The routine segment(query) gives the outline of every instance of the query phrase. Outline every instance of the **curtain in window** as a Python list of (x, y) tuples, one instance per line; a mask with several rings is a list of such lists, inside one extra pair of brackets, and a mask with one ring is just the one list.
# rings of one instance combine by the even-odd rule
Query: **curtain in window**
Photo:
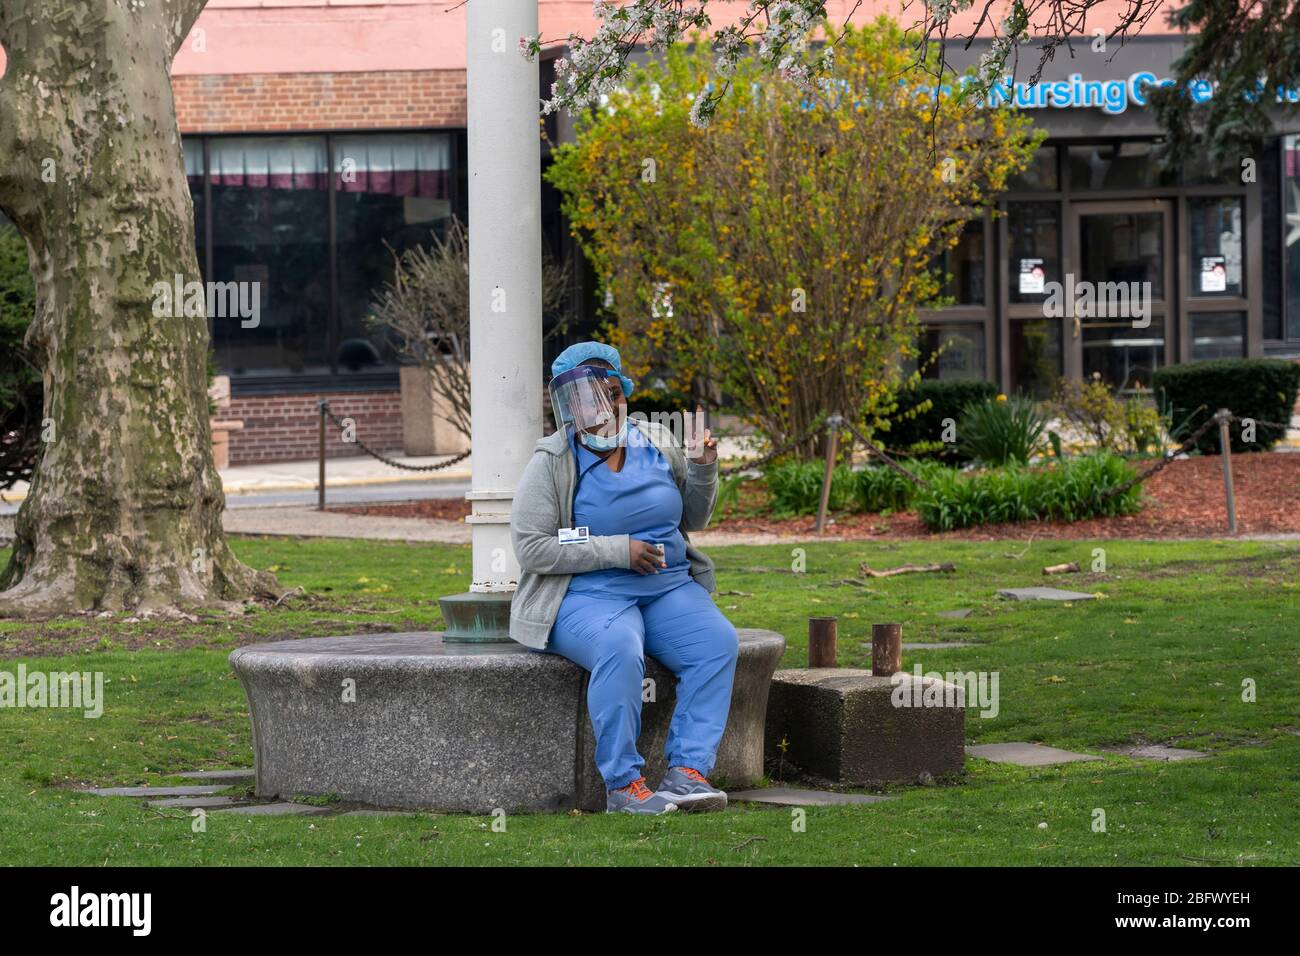
[(237, 137), (233, 138), (213, 138), (210, 142), (211, 177), (214, 186), (236, 186), (279, 189), (326, 189), (328, 185), (326, 151), (323, 137), (283, 137), (269, 138)]
[(451, 136), (432, 134), (396, 134), (390, 135), (340, 136), (334, 139), (334, 165), (337, 189), (344, 192), (360, 192), (403, 197), (449, 198), (451, 193)]
[(192, 191), (202, 187), (203, 167), (203, 146), (201, 140), (189, 139), (182, 139), (185, 174)]

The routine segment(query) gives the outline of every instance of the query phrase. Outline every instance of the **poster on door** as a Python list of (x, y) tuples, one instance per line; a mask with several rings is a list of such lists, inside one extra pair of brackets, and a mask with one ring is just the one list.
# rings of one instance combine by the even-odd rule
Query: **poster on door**
[(1226, 291), (1226, 259), (1223, 255), (1201, 257), (1200, 280), (1200, 293), (1217, 293)]
[(1019, 262), (1019, 283), (1018, 290), (1020, 294), (1040, 294), (1044, 293), (1045, 275), (1044, 260), (1040, 258), (1021, 258)]

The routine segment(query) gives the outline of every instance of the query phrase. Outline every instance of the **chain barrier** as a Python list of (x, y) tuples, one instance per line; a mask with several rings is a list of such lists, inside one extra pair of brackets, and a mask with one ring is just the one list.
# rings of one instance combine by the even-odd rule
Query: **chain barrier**
[[(1176, 448), (1162, 457), (1160, 461), (1133, 479), (1108, 491), (1102, 496), (1103, 500), (1122, 494), (1136, 485), (1144, 482), (1168, 466), (1171, 462), (1188, 453), (1195, 448), (1201, 437), (1211, 428), (1219, 424), (1221, 420), (1220, 414), (1216, 412), (1208, 417), (1196, 430)], [(1254, 424), (1283, 429), (1283, 436), (1291, 426), (1239, 417), (1229, 412), (1225, 421), (1243, 423), (1249, 420)], [(1196, 412), (1207, 409), (1203, 404)]]
[[(760, 458), (721, 470), (719, 475), (726, 477), (760, 467), (815, 436), (832, 424), (844, 428), (874, 456), (919, 486), (931, 488), (931, 483), (908, 470), (865, 436), (847, 419), (837, 416), (832, 416), (808, 430), (798, 439), (767, 453)], [(1102, 498), (1106, 499), (1121, 494), (1136, 485), (1146, 481), (1179, 457), (1191, 451), (1206, 432), (1221, 420), (1217, 413), (1212, 415), (1192, 434), (1153, 466), (1130, 481), (1107, 492)], [(1292, 425), (1245, 418), (1229, 414), (1227, 421), (1242, 423), (1252, 421), (1255, 425), (1281, 429), (1285, 433)]]
[[(381, 454), (370, 448), (358, 438), (354, 438), (349, 444), (354, 444), (367, 454), (379, 461), (394, 468), (418, 472), (431, 472), (447, 468), (469, 457), (472, 452), (468, 450), (446, 461), (437, 464), (417, 466), (396, 461)], [(318, 409), (332, 421), (341, 430), (346, 431), (348, 425), (331, 411), (328, 401), (320, 398), (317, 403)]]
[(868, 439), (847, 419), (842, 419), (842, 425), (847, 428), (857, 441), (861, 442), (870, 452), (879, 458), (894, 470), (900, 473), (916, 484), (923, 487), (931, 488), (931, 483), (910, 471), (894, 460), (880, 448)]
[(757, 468), (790, 451), (817, 435), (827, 427), (828, 422), (823, 421), (806, 430), (804, 434), (797, 439), (770, 451), (755, 460), (748, 460), (740, 464), (719, 470), (719, 477), (728, 477)]

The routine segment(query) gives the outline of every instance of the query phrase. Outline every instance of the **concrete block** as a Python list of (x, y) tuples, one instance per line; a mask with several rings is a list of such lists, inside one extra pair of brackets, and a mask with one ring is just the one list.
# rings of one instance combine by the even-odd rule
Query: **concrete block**
[[(876, 786), (894, 783), (915, 783), (926, 774), (936, 778), (963, 771), (965, 711), (964, 706), (896, 706), (893, 679), (859, 669), (825, 668), (777, 671), (772, 680), (767, 718), (766, 752), (769, 763), (780, 759), (813, 777), (856, 786)], [(955, 686), (929, 678), (920, 678), (920, 693), (932, 683), (942, 684), (941, 696), (952, 702), (959, 699)], [(904, 673), (896, 676), (906, 685), (919, 681), (915, 676)], [(910, 702), (914, 691), (909, 685), (899, 697)], [(783, 756), (779, 745), (783, 739), (788, 746)]]
[(430, 373), (425, 368), (414, 366), (402, 366), (399, 371), (404, 452), (411, 456), (423, 456), (461, 453), (469, 449), (468, 439), (451, 425), (449, 418), (451, 409), (445, 398), (434, 390)]

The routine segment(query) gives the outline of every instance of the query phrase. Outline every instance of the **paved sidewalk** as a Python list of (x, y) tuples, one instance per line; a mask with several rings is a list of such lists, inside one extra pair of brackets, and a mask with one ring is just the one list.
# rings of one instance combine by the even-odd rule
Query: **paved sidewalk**
[(462, 521), (454, 522), (318, 511), (312, 506), (267, 506), (225, 510), (222, 523), (227, 532), (252, 535), (273, 536), (351, 538), (418, 542), (470, 543), (471, 527)]
[[(319, 511), (313, 506), (294, 505), (227, 509), (224, 513), (224, 526), (227, 532), (250, 535), (273, 536), (351, 538), (416, 542), (471, 543), (471, 527), (462, 521), (442, 521), (418, 518), (406, 518)], [(837, 534), (803, 534), (779, 535), (774, 533), (708, 531), (692, 534), (692, 543), (702, 547), (738, 544), (765, 544), (807, 541), (834, 541), (847, 539)]]
[[(326, 488), (393, 483), (397, 482), (468, 481), (471, 476), (471, 458), (466, 458), (448, 467), (434, 471), (410, 471), (389, 466), (367, 455), (326, 460)], [(249, 494), (270, 491), (303, 491), (317, 489), (319, 466), (318, 459), (230, 467), (220, 472), (226, 495)], [(453, 455), (421, 457), (394, 455), (392, 460), (415, 466), (426, 466), (453, 460)]]
[[(412, 482), (467, 482), (471, 480), (472, 456), (437, 471), (412, 471), (389, 466), (367, 455), (326, 459), (326, 488), (332, 488)], [(317, 459), (228, 467), (220, 472), (226, 495), (258, 494), (267, 492), (314, 491), (317, 487), (319, 464)], [(720, 438), (719, 453), (725, 459), (750, 456), (745, 438)], [(387, 456), (403, 464), (418, 466), (437, 464), (451, 460), (453, 455), (412, 457), (395, 454)], [(5, 502), (17, 504), (25, 498), (28, 490), (25, 482), (3, 493)]]

